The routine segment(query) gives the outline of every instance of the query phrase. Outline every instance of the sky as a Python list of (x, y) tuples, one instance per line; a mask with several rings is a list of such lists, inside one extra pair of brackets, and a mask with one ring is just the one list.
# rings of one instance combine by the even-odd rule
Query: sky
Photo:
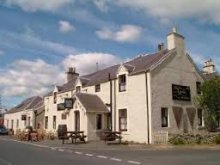
[(173, 26), (177, 26), (177, 31), (185, 37), (185, 42), (188, 53), (201, 70), (205, 60), (212, 59), (216, 65), (217, 72), (220, 70), (220, 0), (148, 0), (0, 0), (0, 93), (2, 97), (2, 104), (8, 108), (15, 106), (24, 99), (31, 96), (38, 95), (42, 96), (54, 88), (54, 85), (59, 85), (64, 83), (65, 73), (68, 67), (76, 67), (76, 71), (83, 75), (96, 71), (96, 63), (98, 63), (99, 69), (126, 61), (135, 57), (141, 54), (147, 54), (156, 52), (158, 43), (164, 43), (166, 46), (166, 36), (171, 30)]

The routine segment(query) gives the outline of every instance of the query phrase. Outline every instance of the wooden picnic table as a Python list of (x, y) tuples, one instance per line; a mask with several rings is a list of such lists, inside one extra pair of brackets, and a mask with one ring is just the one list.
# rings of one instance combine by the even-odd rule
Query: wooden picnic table
[(32, 141), (30, 142), (34, 141), (38, 141), (38, 135), (37, 131), (27, 131), (29, 132), (25, 132), (23, 139), (23, 140), (28, 141)]
[(114, 141), (118, 139), (119, 141), (119, 143), (121, 143), (122, 135), (121, 137), (121, 132), (119, 131), (104, 131), (103, 134), (104, 132), (104, 137), (105, 143), (108, 141)]
[(65, 132), (63, 137), (61, 137), (62, 141), (62, 144), (64, 144), (64, 141), (67, 139), (71, 139), (72, 143), (75, 142), (75, 144), (77, 139), (84, 142), (85, 143), (87, 142), (85, 140), (86, 136), (84, 135), (84, 131), (68, 131), (66, 132)]

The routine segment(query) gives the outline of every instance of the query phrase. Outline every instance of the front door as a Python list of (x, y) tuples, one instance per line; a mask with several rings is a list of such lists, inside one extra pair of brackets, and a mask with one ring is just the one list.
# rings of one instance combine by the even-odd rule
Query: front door
[(75, 111), (74, 113), (75, 115), (74, 114), (75, 117), (75, 121), (74, 119), (75, 123), (75, 131), (80, 131), (80, 112), (79, 111)]

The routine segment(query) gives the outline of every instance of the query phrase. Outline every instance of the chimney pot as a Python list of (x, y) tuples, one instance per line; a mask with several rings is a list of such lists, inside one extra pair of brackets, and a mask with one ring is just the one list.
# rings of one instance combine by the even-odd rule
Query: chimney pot
[(159, 45), (158, 43), (158, 51), (164, 50), (164, 43), (160, 43)]
[(172, 28), (172, 32), (177, 33), (177, 28), (175, 26)]

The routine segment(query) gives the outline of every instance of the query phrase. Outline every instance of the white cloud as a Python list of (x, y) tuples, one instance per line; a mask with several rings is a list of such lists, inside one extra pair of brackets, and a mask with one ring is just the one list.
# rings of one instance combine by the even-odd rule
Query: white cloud
[(60, 21), (59, 22), (59, 31), (65, 33), (69, 32), (75, 29), (73, 25), (70, 24), (70, 22), (62, 20)]
[(121, 59), (115, 56), (110, 54), (100, 53), (86, 53), (84, 54), (69, 55), (65, 58), (59, 63), (55, 65), (49, 64), (44, 61), (40, 59), (33, 60), (33, 61), (21, 59), (15, 61), (9, 65), (7, 70), (0, 72), (0, 88), (1, 94), (5, 97), (27, 97), (35, 95), (43, 95), (53, 88), (54, 85), (59, 85), (64, 83), (65, 70), (69, 67), (76, 67), (76, 71), (83, 75), (96, 71), (96, 63), (98, 62), (100, 69), (119, 63)]
[(0, 77), (1, 91), (2, 95), (10, 97), (15, 96), (23, 96), (40, 95), (45, 94), (50, 89), (52, 84), (55, 84), (62, 81), (63, 77), (62, 75), (59, 67), (54, 65), (51, 65), (47, 63), (42, 60), (38, 59), (34, 61), (30, 61), (21, 59), (21, 60), (14, 61), (9, 67), (8, 71), (2, 72), (0, 73)]
[(108, 28), (104, 28), (98, 31), (96, 31), (96, 35), (97, 34), (99, 38), (106, 40), (111, 40), (119, 42), (133, 42), (137, 41), (140, 37), (141, 36), (142, 28), (138, 26), (132, 25), (122, 25), (118, 30), (114, 31)]
[(54, 11), (66, 5), (74, 2), (74, 0), (5, 0), (5, 4), (9, 6), (14, 5), (21, 7), (24, 11), (29, 11), (33, 12), (38, 10), (45, 11)]
[(70, 55), (64, 59), (62, 63), (65, 68), (70, 67), (75, 67), (77, 72), (79, 72), (81, 76), (82, 75), (83, 75), (97, 71), (96, 70), (96, 63), (98, 63), (98, 65), (99, 69), (100, 69), (117, 64), (123, 59), (120, 59), (120, 58), (111, 54), (101, 53), (86, 53), (82, 54)]
[(220, 24), (220, 1), (214, 0), (202, 0), (204, 1), (198, 0), (168, 0), (164, 1), (158, 0), (119, 0), (115, 2), (116, 4), (122, 6), (129, 7), (132, 9), (141, 10), (149, 14), (159, 18), (163, 21), (166, 20), (178, 18), (192, 18), (199, 19), (199, 21), (208, 21), (212, 23), (219, 24)]
[(109, 2), (109, 0), (93, 0), (93, 3), (97, 6), (99, 10), (103, 12), (107, 12), (108, 11), (108, 7), (107, 2)]

